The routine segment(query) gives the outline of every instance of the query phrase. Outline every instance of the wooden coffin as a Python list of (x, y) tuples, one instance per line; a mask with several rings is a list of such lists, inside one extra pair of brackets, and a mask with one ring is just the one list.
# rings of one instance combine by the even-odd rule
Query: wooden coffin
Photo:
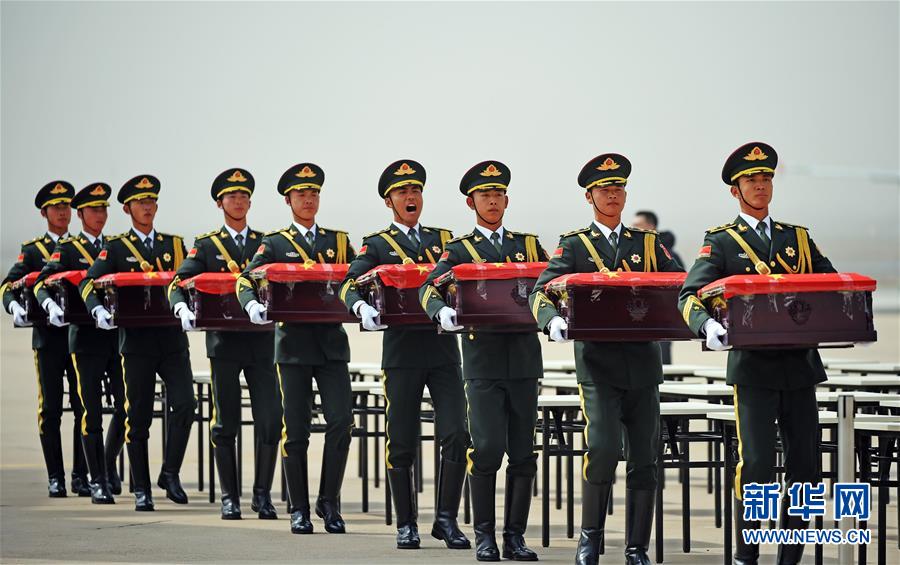
[(349, 268), (348, 264), (290, 263), (272, 263), (255, 268), (250, 274), (257, 284), (260, 301), (267, 307), (267, 318), (274, 321), (298, 323), (351, 323), (358, 322), (357, 318), (349, 312), (339, 298), (340, 286)]
[(226, 331), (273, 331), (272, 325), (261, 325), (253, 324), (241, 306), (236, 293), (236, 286), (237, 274), (217, 272), (210, 272), (201, 274), (179, 282), (180, 286), (185, 290), (188, 298), (188, 305), (195, 315), (195, 325), (197, 329), (203, 330)]
[(170, 270), (159, 272), (126, 272), (104, 275), (94, 281), (94, 286), (103, 290), (104, 305), (112, 315), (112, 323), (116, 326), (124, 328), (137, 327), (180, 326), (180, 322), (171, 311), (166, 295), (166, 290), (176, 274)]
[(677, 309), (679, 291), (686, 277), (686, 273), (652, 272), (632, 272), (613, 271), (604, 273), (597, 272), (568, 274), (555, 278), (545, 285), (546, 293), (568, 324), (568, 338), (576, 340), (617, 342), (634, 341), (644, 342), (649, 341), (689, 340), (695, 337), (685, 323)]
[(423, 309), (417, 292), (435, 266), (431, 264), (391, 264), (376, 267), (359, 277), (356, 281), (359, 293), (367, 303), (380, 312), (380, 323), (390, 326), (415, 325), (435, 325)]
[(845, 346), (855, 343), (876, 341), (872, 307), (872, 293), (876, 287), (876, 280), (854, 273), (824, 273), (816, 274), (735, 275), (710, 283), (697, 293), (713, 317), (728, 330), (727, 343), (736, 349), (813, 347), (818, 346)]
[(78, 288), (86, 273), (86, 270), (74, 270), (56, 273), (46, 278), (45, 285), (48, 292), (64, 312), (63, 320), (67, 323), (78, 325), (88, 325), (93, 326), (95, 322), (87, 310)]
[(435, 280), (435, 285), (446, 303), (457, 311), (457, 323), (464, 327), (464, 332), (473, 331), (526, 332), (537, 331), (537, 325), (529, 307), (528, 298), (538, 277), (547, 266), (546, 262), (470, 263), (458, 265)]
[(40, 271), (36, 271), (26, 275), (10, 284), (10, 289), (13, 294), (15, 300), (25, 309), (24, 324), (16, 327), (25, 327), (44, 326), (48, 325), (48, 320), (46, 312), (40, 307), (32, 290)]

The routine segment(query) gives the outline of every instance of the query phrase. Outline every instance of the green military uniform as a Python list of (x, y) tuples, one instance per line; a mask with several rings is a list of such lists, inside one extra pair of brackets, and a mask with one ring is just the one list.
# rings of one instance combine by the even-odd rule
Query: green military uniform
[[(126, 396), (126, 442), (130, 463), (137, 510), (153, 510), (151, 491), (147, 441), (152, 420), (157, 373), (165, 384), (167, 406), (167, 438), (163, 464), (157, 484), (167, 491), (167, 496), (176, 503), (187, 503), (187, 497), (180, 484), (179, 474), (196, 409), (187, 337), (179, 326), (122, 328), (118, 332)], [(186, 250), (181, 237), (157, 232), (142, 235), (133, 228), (127, 232), (107, 238), (105, 245), (79, 287), (87, 308), (96, 319), (98, 310), (103, 307), (102, 295), (92, 281), (109, 273), (176, 271), (182, 263)], [(150, 175), (141, 175), (130, 180), (118, 191), (117, 199), (124, 204), (145, 198), (156, 199), (160, 188), (159, 179)]]
[[(450, 547), (466, 549), (471, 545), (455, 524), (465, 472), (465, 455), (468, 444), (465, 397), (461, 373), (458, 338), (454, 335), (437, 333), (433, 325), (423, 327), (407, 326), (384, 329), (382, 353), (383, 384), (387, 406), (385, 415), (386, 425), (385, 459), (397, 516), (398, 548), (419, 547), (416, 519), (416, 498), (413, 490), (412, 467), (416, 454), (423, 390), (427, 385), (434, 406), (435, 436), (441, 447), (441, 467), (439, 472), (438, 501), (433, 532)], [(436, 263), (452, 236), (449, 230), (418, 225), (412, 228), (392, 223), (386, 228), (365, 237), (360, 252), (353, 261), (341, 289), (341, 297), (352, 313), (357, 303), (363, 300), (354, 283), (358, 277), (379, 265), (409, 263)], [(424, 167), (414, 160), (401, 160), (389, 165), (379, 179), (378, 191), (381, 198), (388, 198), (392, 190), (401, 187), (424, 187), (426, 176)]]
[[(620, 455), (624, 428), (627, 440), (626, 506), (635, 506), (625, 514), (636, 517), (641, 516), (642, 524), (627, 524), (633, 537), (625, 547), (633, 546), (631, 559), (646, 551), (640, 530), (645, 530), (648, 544), (657, 480), (657, 464), (659, 433), (659, 385), (663, 380), (660, 350), (657, 342), (610, 342), (576, 341), (574, 345), (577, 377), (586, 426), (584, 432), (587, 449), (583, 465), (583, 520), (577, 563), (597, 563), (611, 487)], [(679, 272), (684, 270), (659, 240), (656, 232), (623, 227), (620, 222), (614, 231), (594, 221), (590, 226), (564, 234), (546, 269), (539, 278), (530, 297), (531, 307), (540, 328), (549, 334), (550, 321), (560, 314), (543, 290), (546, 283), (561, 275), (582, 272), (658, 271)], [(625, 187), (632, 167), (627, 158), (614, 152), (595, 157), (585, 165), (578, 177), (579, 185), (588, 191), (598, 188)]]
[[(74, 414), (74, 432), (77, 438), (80, 434), (82, 406), (75, 392), (77, 388), (77, 378), (68, 353), (67, 330), (48, 325), (32, 327), (32, 346), (38, 385), (38, 430), (48, 476), (48, 489), (51, 497), (66, 497), (65, 479), (60, 428), (62, 418), (64, 390), (63, 379), (68, 379), (69, 400)], [(32, 272), (40, 271), (49, 260), (54, 249), (56, 235), (49, 233), (23, 243), (18, 258), (0, 285), (4, 309), (9, 313), (14, 297), (9, 285)], [(64, 181), (54, 181), (44, 186), (37, 194), (34, 205), (39, 209), (61, 203), (69, 203), (75, 193), (72, 185)], [(90, 494), (83, 451), (75, 448), (73, 455), (72, 488), (82, 497)]]
[[(253, 508), (263, 518), (276, 518), (270, 495), (277, 457), (277, 444), (280, 438), (282, 409), (279, 389), (274, 366), (274, 331), (206, 331), (207, 356), (210, 362), (213, 408), (210, 424), (210, 433), (219, 474), (223, 503), (223, 519), (240, 518), (239, 491), (237, 478), (236, 437), (242, 422), (242, 394), (240, 375), (243, 371), (249, 389), (254, 426), (256, 472), (253, 488)], [(248, 265), (264, 235), (248, 228), (232, 236), (227, 225), (196, 238), (193, 247), (179, 269), (170, 288), (169, 299), (173, 308), (180, 303), (187, 304), (187, 295), (178, 283), (199, 274), (229, 272), (237, 275)], [(212, 187), (212, 198), (217, 201), (231, 192), (239, 191), (252, 194), (254, 186), (253, 176), (244, 169), (230, 169), (217, 176)]]
[[(275, 329), (275, 363), (284, 407), (281, 449), (292, 517), (292, 532), (310, 533), (307, 475), (307, 452), (311, 427), (313, 393), (311, 381), (316, 380), (326, 422), (325, 441), (319, 496), (316, 505), (317, 515), (325, 517), (326, 530), (336, 533), (345, 530), (339, 511), (339, 496), (351, 438), (352, 419), (351, 406), (352, 401), (348, 366), (350, 351), (347, 334), (340, 323), (303, 324), (278, 322)], [(268, 233), (238, 280), (237, 291), (239, 300), (245, 309), (258, 299), (256, 284), (249, 275), (252, 270), (265, 264), (297, 262), (346, 263), (355, 257), (346, 232), (314, 225), (304, 234), (295, 223), (286, 228)], [(278, 184), (278, 193), (286, 195), (293, 190), (320, 189), (325, 176), (320, 167), (310, 163), (301, 163), (285, 172)]]
[[(121, 494), (121, 480), (116, 469), (116, 461), (124, 443), (125, 401), (121, 359), (118, 350), (118, 332), (102, 330), (87, 324), (80, 325), (70, 324), (68, 328), (68, 349), (76, 373), (78, 396), (84, 408), (81, 421), (81, 438), (91, 476), (92, 497), (95, 503), (113, 503), (112, 494)], [(53, 300), (44, 283), (46, 278), (58, 272), (85, 270), (91, 266), (102, 248), (103, 236), (94, 237), (83, 232), (76, 237), (60, 239), (50, 261), (45, 264), (35, 284), (35, 294), (39, 303), (43, 305), (49, 300)], [(106, 183), (93, 183), (77, 193), (71, 204), (75, 210), (97, 206), (107, 207), (111, 189)], [(103, 432), (103, 391), (113, 398), (114, 410), (104, 445)]]
[[(817, 349), (730, 350), (727, 362), (727, 384), (733, 385), (739, 456), (734, 487), (736, 497), (741, 500), (743, 485), (751, 483), (769, 483), (774, 480), (775, 450), (775, 421), (778, 421), (785, 454), (786, 480), (788, 484), (818, 480), (818, 413), (814, 386), (827, 378)], [(690, 270), (679, 297), (679, 307), (686, 322), (695, 334), (704, 337), (704, 325), (711, 315), (697, 297), (698, 290), (716, 280), (735, 274), (786, 274), (836, 272), (829, 260), (821, 254), (805, 227), (775, 221), (767, 217), (766, 242), (742, 214), (731, 223), (707, 230), (698, 258)], [(750, 143), (739, 148), (729, 157), (723, 170), (723, 182), (736, 186), (742, 176), (758, 173), (773, 175), (777, 162), (776, 150), (763, 143)], [(737, 562), (756, 562), (759, 547), (743, 545), (740, 529), (760, 526), (744, 522), (741, 504), (735, 504)], [(799, 547), (789, 547), (784, 557), (790, 562), (799, 561), (803, 548)], [(790, 517), (789, 527), (807, 527), (796, 517)]]
[[(473, 494), (473, 508), (475, 512), (476, 558), (491, 560), (498, 551), (493, 541), (495, 476), (501, 465), (504, 452), (508, 455), (504, 537), (504, 555), (518, 555), (517, 559), (536, 559), (536, 555), (525, 547), (523, 538), (530, 502), (532, 483), (537, 470), (534, 437), (537, 409), (538, 381), (543, 372), (541, 349), (537, 333), (474, 331), (462, 336), (463, 371), (468, 409), (468, 421), (472, 444), (467, 453), (467, 469)], [(458, 264), (488, 262), (530, 262), (547, 260), (546, 254), (536, 235), (511, 231), (500, 228), (489, 236), (478, 229), (447, 242), (446, 250), (420, 290), (420, 300), (429, 317), (436, 320), (441, 308), (448, 307), (433, 284), (436, 279)], [(496, 161), (486, 161), (473, 166), (464, 176), (460, 185), (461, 192), (467, 196), (478, 190), (507, 190), (510, 174), (508, 167)]]

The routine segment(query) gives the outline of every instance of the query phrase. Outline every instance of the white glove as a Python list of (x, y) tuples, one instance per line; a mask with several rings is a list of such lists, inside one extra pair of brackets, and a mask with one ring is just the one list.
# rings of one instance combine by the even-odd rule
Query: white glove
[(64, 316), (64, 313), (60, 306), (53, 300), (48, 298), (44, 304), (44, 308), (48, 315), (48, 320), (51, 325), (58, 327), (63, 327), (69, 324), (63, 320)]
[(380, 324), (379, 321), (380, 314), (374, 307), (364, 302), (358, 309), (357, 315), (361, 318), (361, 322), (364, 329), (370, 331), (374, 331), (386, 329), (388, 325)]
[(25, 325), (25, 318), (26, 312), (22, 306), (16, 301), (11, 301), (8, 308), (9, 313), (13, 316), (14, 320), (14, 326), (21, 327)]
[(116, 326), (112, 324), (112, 314), (103, 306), (96, 306), (92, 311), (92, 315), (96, 321), (96, 326), (101, 329), (108, 330), (116, 329)]
[(188, 307), (185, 302), (179, 302), (174, 307), (174, 315), (180, 319), (182, 328), (186, 332), (196, 330), (195, 323), (196, 316)]
[(245, 309), (250, 318), (251, 322), (260, 325), (270, 324), (272, 321), (266, 319), (267, 308), (255, 300), (248, 303)]
[(554, 342), (563, 343), (571, 341), (567, 337), (566, 333), (568, 328), (567, 322), (560, 316), (555, 316), (550, 320), (549, 327), (549, 333), (550, 339), (554, 341)]
[(727, 344), (727, 330), (718, 322), (710, 317), (703, 325), (703, 330), (706, 335), (706, 345), (709, 349), (717, 351), (723, 351), (731, 348)]
[(438, 320), (443, 330), (450, 332), (462, 330), (464, 326), (457, 325), (456, 320), (457, 314), (454, 309), (445, 306), (440, 309), (438, 313)]

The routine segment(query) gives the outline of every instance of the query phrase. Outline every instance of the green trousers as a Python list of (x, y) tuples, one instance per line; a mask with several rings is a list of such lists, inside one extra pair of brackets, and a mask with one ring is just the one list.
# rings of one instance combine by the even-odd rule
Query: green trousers
[(753, 483), (772, 483), (775, 477), (776, 441), (779, 431), (784, 453), (785, 481), (788, 486), (796, 482), (818, 482), (819, 443), (818, 410), (814, 386), (790, 390), (781, 390), (734, 384), (734, 400), (738, 441), (738, 451), (739, 461), (736, 467), (734, 487), (736, 497), (742, 499), (742, 485)]
[(616, 468), (622, 452), (622, 439), (626, 438), (626, 485), (627, 489), (654, 490), (657, 484), (657, 466), (660, 426), (658, 385), (653, 385), (635, 389), (622, 389), (598, 382), (579, 383), (583, 414), (586, 422), (584, 433), (587, 449), (583, 466), (583, 479), (593, 484), (605, 484), (614, 481)]
[(210, 421), (211, 440), (214, 446), (227, 447), (234, 446), (242, 417), (242, 393), (239, 374), (243, 371), (249, 389), (255, 436), (256, 440), (267, 445), (276, 445), (280, 438), (282, 423), (282, 412), (281, 395), (273, 363), (245, 362), (210, 357), (212, 393), (214, 411)]
[(349, 371), (347, 361), (328, 361), (321, 365), (304, 365), (284, 363), (275, 363), (282, 396), (283, 410), (283, 419), (281, 449), (283, 456), (302, 456), (306, 454), (309, 443), (314, 395), (311, 382), (315, 379), (321, 399), (321, 405), (326, 424), (325, 437), (325, 450), (348, 451), (351, 439), (352, 420), (352, 400)]
[(465, 380), (465, 390), (468, 407), (468, 419), (472, 445), (467, 452), (467, 471), (473, 475), (493, 475), (499, 470), (504, 452), (508, 455), (507, 474), (533, 478), (537, 469), (534, 439), (537, 411), (538, 383), (537, 379), (502, 380), (488, 379)]
[(442, 458), (454, 462), (463, 463), (468, 445), (468, 435), (466, 427), (466, 403), (460, 365), (446, 365), (430, 369), (392, 368), (383, 370), (383, 382), (386, 401), (386, 438), (385, 459), (388, 468), (400, 468), (411, 467), (417, 452), (417, 433), (419, 428), (423, 388), (428, 387), (434, 409), (435, 436), (440, 446)]

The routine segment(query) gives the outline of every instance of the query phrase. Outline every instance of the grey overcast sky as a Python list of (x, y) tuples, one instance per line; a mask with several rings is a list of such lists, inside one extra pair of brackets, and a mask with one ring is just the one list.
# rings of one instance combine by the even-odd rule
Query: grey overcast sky
[[(778, 219), (810, 226), (817, 243), (841, 270), (870, 274), (881, 280), (880, 300), (896, 304), (900, 263), (898, 101), (898, 2), (433, 3), (1, 2), (2, 29), (2, 168), (0, 188), (3, 269), (14, 260), (20, 242), (42, 233), (42, 221), (32, 203), (34, 192), (50, 179), (68, 179), (78, 188), (102, 179), (117, 188), (131, 176), (146, 172), (159, 176), (163, 184), (157, 228), (191, 237), (220, 225), (221, 217), (208, 195), (212, 178), (233, 165), (249, 168), (258, 182), (250, 224), (265, 231), (286, 225), (291, 217), (273, 189), (281, 172), (294, 163), (313, 160), (327, 171), (319, 223), (350, 231), (354, 243), (391, 220), (376, 193), (376, 180), (386, 164), (401, 157), (420, 160), (429, 170), (423, 223), (468, 232), (474, 220), (456, 186), (466, 168), (483, 159), (501, 159), (513, 169), (507, 225), (512, 229), (537, 232), (551, 251), (560, 232), (589, 224), (591, 213), (575, 180), (586, 160), (605, 151), (623, 152), (633, 163), (626, 217), (639, 208), (652, 208), (678, 237), (677, 249), (690, 264), (707, 228), (734, 219), (738, 207), (718, 177), (724, 159), (738, 144), (757, 139), (772, 143), (782, 157), (771, 215)], [(116, 234), (129, 226), (119, 207), (113, 207), (107, 232)]]

